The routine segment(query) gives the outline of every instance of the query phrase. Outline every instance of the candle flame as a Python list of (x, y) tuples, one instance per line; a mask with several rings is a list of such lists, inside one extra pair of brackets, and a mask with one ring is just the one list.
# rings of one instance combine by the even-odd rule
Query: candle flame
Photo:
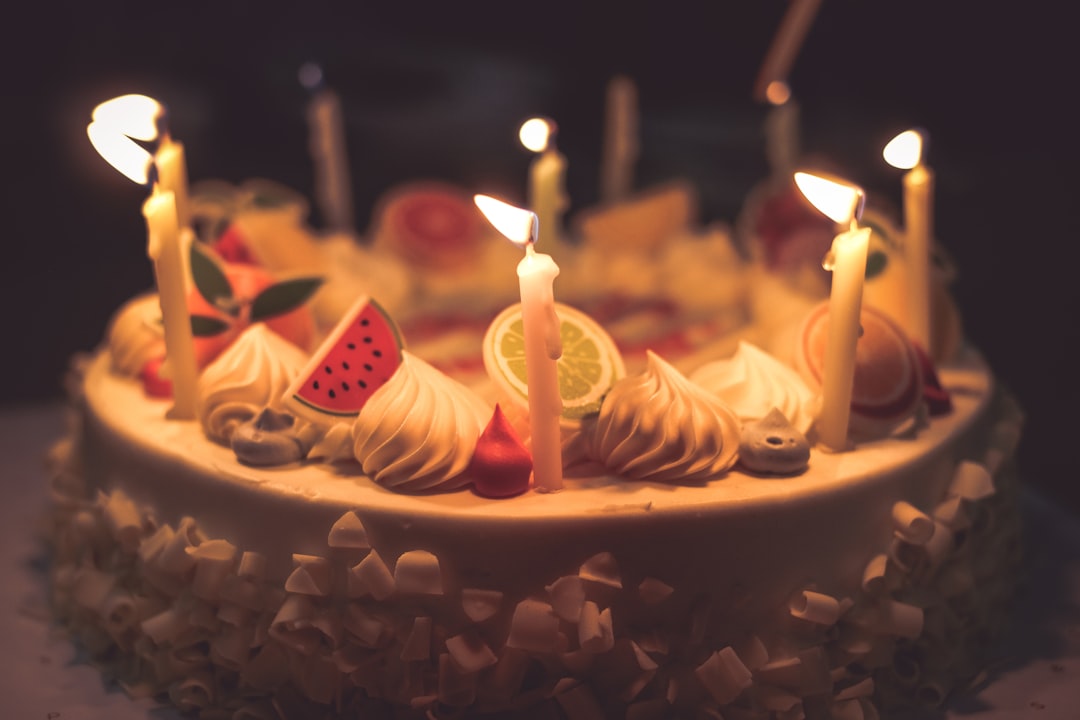
[(794, 179), (797, 187), (812, 205), (825, 215), (838, 224), (847, 224), (857, 220), (861, 217), (865, 196), (864, 191), (859, 187), (840, 180), (835, 180), (804, 172), (795, 172)]
[(921, 164), (924, 147), (924, 140), (923, 133), (918, 130), (912, 129), (900, 133), (887, 143), (883, 150), (883, 157), (888, 164), (899, 169), (911, 169)]
[(162, 133), (161, 127), (165, 109), (158, 101), (143, 95), (130, 94), (114, 98), (97, 105), (92, 114), (92, 121), (87, 127), (87, 134), (92, 145), (102, 157), (121, 173), (138, 184), (146, 184), (150, 179), (153, 166), (153, 155), (134, 140), (147, 142), (159, 139)]
[(543, 118), (535, 117), (527, 120), (522, 124), (519, 130), (519, 139), (526, 148), (534, 152), (542, 152), (548, 148), (554, 133), (554, 122)]
[(784, 104), (790, 100), (791, 96), (791, 90), (787, 83), (778, 79), (769, 83), (765, 90), (765, 96), (768, 102), (774, 106), (779, 106)]
[(524, 245), (535, 243), (538, 229), (538, 219), (535, 213), (509, 204), (487, 195), (476, 194), (473, 201), (485, 217), (498, 231), (508, 239), (517, 244)]

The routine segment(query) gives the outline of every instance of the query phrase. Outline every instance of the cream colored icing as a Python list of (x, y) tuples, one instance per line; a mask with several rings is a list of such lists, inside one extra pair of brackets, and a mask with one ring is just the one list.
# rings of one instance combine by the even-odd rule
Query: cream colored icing
[(353, 450), (365, 473), (381, 484), (399, 491), (412, 492), (455, 489), (469, 482), (462, 474), (471, 459), (476, 441), (493, 412), (475, 393), (414, 355), (404, 351), (401, 364), (386, 384), (374, 393), (361, 410), (352, 427)]
[(253, 418), (265, 407), (278, 408), (281, 398), (307, 361), (306, 353), (261, 323), (257, 323), (246, 329), (201, 375), (197, 389), (200, 422), (207, 436), (219, 442), (228, 443), (236, 426)]
[(164, 342), (163, 333), (160, 323), (161, 313), (158, 294), (154, 293), (137, 296), (126, 303), (115, 313), (107, 333), (107, 342), (112, 360), (112, 366), (115, 371), (128, 376), (137, 376), (149, 359), (164, 355)]
[(739, 423), (734, 413), (719, 399), (690, 382), (672, 366), (651, 351), (647, 355), (647, 366), (641, 373), (622, 379), (614, 385), (604, 401), (594, 428), (592, 456), (611, 470), (625, 477), (642, 480), (695, 483), (718, 476), (735, 463), (739, 438)]
[(735, 412), (743, 424), (761, 420), (774, 408), (780, 410), (790, 423), (803, 434), (807, 433), (814, 420), (818, 399), (794, 369), (785, 365), (763, 350), (746, 341), (740, 341), (734, 355), (730, 358), (707, 363), (690, 374), (690, 380), (716, 395)]

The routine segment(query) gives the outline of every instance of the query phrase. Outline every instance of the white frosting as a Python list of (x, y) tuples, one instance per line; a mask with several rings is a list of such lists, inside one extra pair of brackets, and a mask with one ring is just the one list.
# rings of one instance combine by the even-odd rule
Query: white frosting
[(619, 380), (604, 399), (594, 430), (591, 455), (617, 474), (630, 478), (655, 481), (695, 483), (718, 476), (735, 463), (739, 438), (739, 423), (734, 413), (718, 398), (690, 382), (669, 364), (649, 351), (646, 368), (642, 373)]
[(765, 417), (773, 407), (779, 409), (790, 423), (805, 435), (814, 421), (817, 398), (796, 371), (749, 342), (740, 341), (734, 355), (727, 359), (707, 363), (690, 374), (690, 380), (720, 397), (737, 415), (743, 424), (757, 421)]
[(160, 324), (161, 314), (158, 294), (146, 294), (135, 297), (123, 305), (113, 317), (106, 335), (114, 370), (129, 377), (138, 375), (147, 361), (154, 357), (164, 355), (164, 345), (163, 330)]
[(306, 363), (308, 358), (304, 352), (261, 323), (257, 323), (246, 329), (200, 376), (197, 391), (200, 422), (207, 435), (217, 441), (227, 443), (236, 426), (252, 418), (265, 407), (278, 408), (283, 395)]
[(460, 476), (471, 460), (477, 439), (493, 413), (475, 393), (414, 355), (404, 352), (401, 364), (386, 384), (374, 393), (361, 410), (352, 428), (353, 450), (365, 473), (381, 484), (402, 491), (448, 490), (465, 484), (468, 479)]

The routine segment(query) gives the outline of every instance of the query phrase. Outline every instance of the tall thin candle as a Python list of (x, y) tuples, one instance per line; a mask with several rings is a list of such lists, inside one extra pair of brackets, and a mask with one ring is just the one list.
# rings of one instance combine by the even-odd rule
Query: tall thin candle
[(935, 174), (923, 163), (924, 134), (916, 130), (908, 130), (898, 135), (885, 146), (883, 154), (887, 162), (895, 167), (908, 170), (903, 179), (904, 194), (903, 198), (905, 231), (904, 253), (907, 269), (907, 309), (899, 318), (909, 336), (925, 350), (932, 353), (931, 340), (930, 277), (933, 240), (932, 201)]
[(523, 145), (538, 154), (530, 165), (529, 182), (529, 207), (538, 217), (538, 232), (537, 241), (550, 248), (561, 238), (562, 214), (567, 206), (565, 187), (566, 159), (556, 148), (554, 138), (556, 128), (551, 121), (540, 118), (531, 118), (520, 127), (519, 136)]
[(306, 63), (300, 70), (300, 82), (313, 92), (306, 112), (310, 135), (310, 148), (315, 166), (315, 194), (325, 221), (329, 227), (342, 232), (351, 230), (354, 225), (351, 184), (348, 169), (343, 116), (340, 99), (336, 92), (324, 85), (322, 70), (316, 63)]
[(104, 159), (133, 181), (145, 185), (153, 181), (153, 193), (143, 206), (148, 232), (148, 254), (153, 261), (162, 312), (166, 346), (166, 372), (172, 378), (174, 403), (170, 418), (191, 419), (195, 417), (197, 371), (191, 322), (187, 310), (186, 273), (181, 246), (191, 241), (191, 229), (181, 228), (175, 191), (162, 187), (162, 174), (169, 174), (186, 190), (186, 172), (183, 168), (183, 154), (177, 143), (165, 143), (165, 173), (159, 165), (161, 150), (154, 157), (134, 140), (153, 141), (159, 139), (163, 109), (157, 101), (142, 95), (125, 95), (103, 103), (96, 108), (87, 130), (90, 141)]
[(488, 196), (478, 195), (474, 199), (479, 209), (505, 237), (525, 247), (525, 255), (516, 268), (519, 280), (524, 337), (531, 448), (535, 487), (543, 492), (560, 490), (563, 485), (560, 420), (562, 410), (562, 401), (558, 383), (557, 361), (562, 353), (560, 322), (554, 308), (553, 282), (560, 270), (550, 255), (535, 252), (538, 220), (535, 213), (511, 206)]
[(623, 199), (631, 192), (633, 181), (633, 169), (639, 153), (638, 131), (637, 89), (633, 79), (620, 75), (611, 79), (607, 88), (602, 172), (601, 179), (601, 197), (604, 202), (613, 203)]
[(860, 316), (870, 228), (858, 229), (857, 220), (861, 213), (864, 196), (861, 188), (803, 173), (795, 173), (795, 183), (811, 203), (832, 220), (850, 229), (835, 236), (826, 265), (833, 273), (829, 303), (828, 330), (823, 361), (821, 409), (815, 425), (820, 441), (829, 449), (839, 452), (848, 448), (847, 439), (854, 379), (856, 349), (860, 331)]

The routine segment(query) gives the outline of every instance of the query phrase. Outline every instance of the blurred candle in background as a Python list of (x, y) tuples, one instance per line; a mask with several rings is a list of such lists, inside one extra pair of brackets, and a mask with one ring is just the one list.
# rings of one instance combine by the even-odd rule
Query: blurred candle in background
[(519, 138), (524, 147), (538, 154), (530, 165), (528, 195), (530, 208), (538, 217), (538, 241), (546, 248), (555, 247), (562, 234), (562, 215), (568, 204), (565, 188), (566, 158), (556, 149), (554, 139), (556, 128), (552, 121), (541, 118), (532, 118), (523, 123), (519, 131)]
[(620, 75), (610, 79), (607, 89), (605, 112), (605, 125), (601, 182), (601, 198), (603, 202), (612, 203), (622, 200), (632, 191), (634, 166), (639, 155), (638, 98), (636, 83), (628, 77)]
[(343, 116), (340, 99), (336, 92), (325, 86), (322, 68), (314, 63), (306, 63), (299, 70), (300, 83), (312, 93), (306, 112), (309, 129), (309, 144), (314, 166), (315, 196), (326, 226), (338, 232), (348, 232), (354, 229), (352, 193), (345, 140)]

